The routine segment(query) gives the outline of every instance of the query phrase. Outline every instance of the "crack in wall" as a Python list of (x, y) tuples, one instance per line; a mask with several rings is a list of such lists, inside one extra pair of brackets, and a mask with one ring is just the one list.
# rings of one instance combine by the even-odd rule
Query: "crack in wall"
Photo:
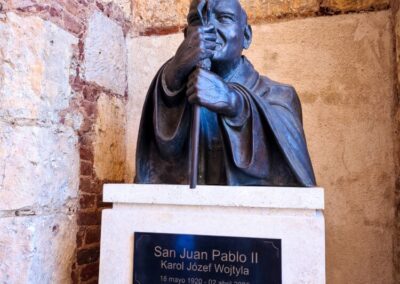
[(58, 127), (60, 126), (60, 122), (45, 120), (36, 119), (32, 118), (20, 118), (4, 117), (0, 117), (0, 122), (6, 123), (9, 124), (14, 127), (14, 126), (19, 127), (26, 127), (26, 126), (46, 128)]
[(70, 199), (61, 207), (53, 207), (50, 205), (41, 205), (29, 206), (17, 209), (9, 210), (0, 210), (0, 218), (10, 218), (23, 217), (38, 216), (36, 217), (44, 216), (48, 216), (58, 214), (70, 215), (74, 215), (77, 211), (78, 207), (78, 203), (77, 199)]

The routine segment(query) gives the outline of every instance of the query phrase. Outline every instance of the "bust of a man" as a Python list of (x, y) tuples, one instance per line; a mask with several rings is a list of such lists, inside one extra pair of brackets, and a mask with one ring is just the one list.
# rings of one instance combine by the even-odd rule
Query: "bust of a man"
[[(303, 130), (301, 105), (294, 88), (288, 85), (275, 82), (257, 72), (247, 58), (242, 55), (242, 51), (250, 47), (252, 39), (252, 28), (247, 22), (247, 17), (238, 0), (207, 0), (207, 25), (203, 22), (198, 7), (200, 0), (193, 0), (187, 17), (188, 25), (184, 32), (185, 37), (174, 57), (164, 64), (156, 75), (149, 89), (143, 111), (138, 140), (136, 164), (137, 171), (135, 183), (188, 184), (189, 144), (191, 116), (194, 106), (201, 106), (198, 183), (211, 185), (312, 186), (316, 184)], [(210, 70), (198, 67), (200, 62), (208, 59), (212, 60)]]

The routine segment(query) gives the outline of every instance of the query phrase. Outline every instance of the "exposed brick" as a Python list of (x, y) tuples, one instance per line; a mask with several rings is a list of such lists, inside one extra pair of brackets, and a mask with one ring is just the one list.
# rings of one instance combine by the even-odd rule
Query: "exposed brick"
[(81, 191), (90, 193), (91, 192), (90, 188), (91, 190), (91, 178), (89, 177), (81, 176), (80, 179), (80, 185), (79, 187)]
[[(83, 89), (84, 81), (77, 75), (75, 76), (71, 76), (70, 79), (71, 86), (74, 91), (78, 92), (82, 90)], [(79, 73), (79, 68), (76, 68), (76, 72)]]
[(84, 116), (84, 118), (79, 131), (80, 131), (81, 134), (91, 131), (94, 124), (93, 120), (89, 117)]
[(79, 19), (76, 18), (67, 13), (65, 13), (62, 15), (64, 26), (67, 30), (75, 34), (78, 34), (82, 32), (83, 26), (79, 20)]
[(90, 147), (92, 147), (93, 143), (93, 138), (91, 134), (88, 133), (79, 137), (79, 142), (81, 146)]
[(103, 12), (104, 12), (104, 8), (105, 9), (103, 4), (99, 2), (96, 1), (96, 4), (99, 9)]
[(83, 281), (87, 281), (92, 279), (93, 278), (97, 278), (99, 273), (99, 263), (97, 262), (95, 263), (89, 264), (82, 267), (81, 272), (81, 280)]
[(78, 230), (76, 239), (77, 247), (79, 248), (83, 246), (85, 235), (85, 228), (82, 227)]
[(81, 175), (86, 176), (91, 176), (93, 172), (93, 163), (89, 162), (91, 161), (86, 161), (82, 160), (80, 162), (80, 171)]
[(84, 86), (83, 91), (83, 93), (84, 99), (90, 102), (95, 102), (97, 99), (99, 95), (98, 89), (97, 91), (96, 88), (92, 86)]
[(55, 8), (54, 7), (50, 7), (49, 10), (50, 15), (53, 17), (57, 17), (61, 16), (61, 12)]
[(97, 108), (95, 103), (87, 100), (85, 100), (82, 102), (82, 106), (85, 112), (88, 117), (94, 117), (94, 116), (96, 113)]
[(149, 27), (144, 30), (145, 31), (140, 31), (139, 34), (141, 36), (145, 36), (162, 35), (166, 35), (170, 34), (177, 33), (183, 30), (185, 26), (172, 26), (168, 27)]
[(83, 225), (88, 225), (86, 226), (95, 225), (100, 225), (101, 223), (101, 212), (79, 212), (78, 215), (78, 225), (82, 226)]
[(82, 281), (81, 284), (98, 284), (99, 282), (98, 281), (98, 277), (95, 277), (95, 278), (88, 281)]
[(92, 180), (90, 177), (86, 176), (85, 177), (81, 177), (81, 183), (80, 188), (81, 192), (88, 193), (96, 194), (100, 194), (102, 191), (102, 185), (97, 182), (96, 180)]
[(79, 202), (80, 204), (80, 208), (82, 209), (95, 208), (96, 206), (96, 196), (94, 195), (82, 194), (81, 193)]
[(99, 258), (100, 251), (99, 247), (94, 247), (96, 248), (84, 249), (78, 250), (77, 255), (77, 264), (79, 265), (95, 263)]
[(100, 226), (97, 226), (93, 227), (88, 227), (86, 232), (85, 243), (87, 245), (91, 244), (98, 243), (100, 242), (101, 230)]
[(65, 11), (73, 15), (79, 15), (83, 17), (85, 12), (83, 8), (82, 10), (82, 6), (86, 6), (87, 5), (86, 1), (68, 0), (56, 0), (60, 3), (61, 3)]
[[(78, 57), (81, 62), (84, 60), (84, 42), (81, 37), (78, 43), (78, 47), (79, 55)], [(76, 74), (77, 72), (76, 76), (78, 77), (80, 73), (80, 69), (78, 68), (77, 67)], [(83, 86), (79, 86), (79, 85), (77, 86), (81, 88)]]
[(80, 157), (82, 160), (86, 160), (92, 162), (93, 162), (94, 158), (93, 154), (93, 150), (92, 147), (86, 147), (81, 145), (80, 148)]
[[(74, 17), (69, 14), (59, 2), (58, 0), (38, 1), (34, 1), (26, 0), (24, 1), (6, 1), (6, 10), (10, 11), (14, 11), (16, 10), (20, 13), (31, 14), (35, 14), (46, 20), (50, 21), (64, 29), (76, 35), (78, 35), (81, 30), (83, 26), (84, 18), (79, 18), (75, 20), (75, 25), (71, 25), (67, 26), (64, 22), (63, 18), (69, 15), (69, 17)], [(78, 7), (83, 10), (82, 7)]]
[(101, 194), (103, 189), (104, 182), (101, 181), (97, 179), (95, 180), (94, 180), (92, 184), (92, 188), (93, 192), (95, 192)]

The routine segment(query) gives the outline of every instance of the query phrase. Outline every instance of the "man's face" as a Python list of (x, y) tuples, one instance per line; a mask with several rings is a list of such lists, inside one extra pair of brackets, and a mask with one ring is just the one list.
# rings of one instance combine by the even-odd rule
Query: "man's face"
[[(210, 18), (208, 20), (208, 24), (215, 26), (217, 37), (217, 48), (211, 61), (218, 62), (229, 62), (240, 58), (243, 48), (245, 23), (243, 18), (242, 9), (238, 0), (208, 0), (208, 6)], [(201, 0), (194, 0), (191, 4), (188, 19), (188, 24), (194, 26), (200, 25), (202, 24), (199, 18), (197, 7)]]

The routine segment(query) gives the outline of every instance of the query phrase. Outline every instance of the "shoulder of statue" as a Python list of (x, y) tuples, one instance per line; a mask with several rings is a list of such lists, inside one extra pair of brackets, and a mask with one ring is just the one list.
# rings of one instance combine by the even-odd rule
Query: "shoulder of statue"
[(273, 98), (287, 99), (292, 100), (298, 97), (296, 91), (294, 87), (288, 84), (277, 82), (272, 80), (265, 76), (260, 76), (260, 88), (262, 88), (267, 93), (263, 95)]
[(301, 116), (301, 106), (299, 98), (296, 91), (294, 87), (290, 85), (274, 81), (264, 76), (261, 76), (261, 79), (263, 87), (261, 89), (263, 90), (262, 97), (271, 105), (282, 107)]

